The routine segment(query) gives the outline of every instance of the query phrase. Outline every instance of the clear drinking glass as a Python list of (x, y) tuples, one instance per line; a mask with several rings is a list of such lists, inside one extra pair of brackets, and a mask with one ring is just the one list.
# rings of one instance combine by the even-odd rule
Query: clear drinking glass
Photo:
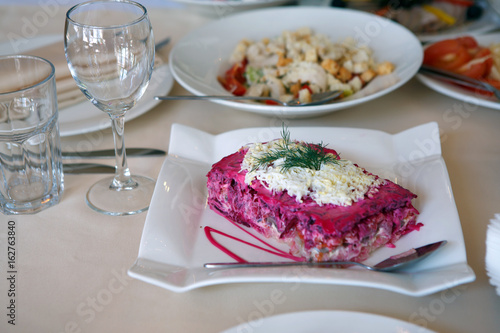
[(154, 62), (154, 38), (146, 8), (137, 2), (102, 0), (82, 3), (71, 8), (66, 14), (65, 31), (65, 53), (72, 76), (83, 93), (96, 107), (107, 113), (111, 117), (116, 156), (116, 172), (114, 176), (103, 179), (92, 186), (87, 193), (86, 200), (89, 206), (96, 211), (110, 215), (126, 215), (135, 214), (147, 210), (154, 189), (155, 181), (143, 176), (131, 175), (127, 163), (124, 140), (124, 117), (126, 112), (134, 106), (146, 90), (152, 73)]
[(60, 143), (54, 66), (47, 60), (37, 57), (22, 55), (0, 56), (0, 212), (7, 214), (35, 214), (58, 203), (63, 193), (64, 182)]

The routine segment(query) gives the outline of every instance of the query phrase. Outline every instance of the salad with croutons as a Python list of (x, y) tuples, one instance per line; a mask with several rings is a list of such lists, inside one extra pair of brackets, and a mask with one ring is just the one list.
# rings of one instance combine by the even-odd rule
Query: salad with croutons
[[(364, 45), (360, 45), (352, 38), (348, 38), (340, 42), (333, 42), (326, 35), (314, 33), (310, 28), (306, 27), (293, 31), (284, 31), (281, 35), (274, 38), (265, 38), (259, 41), (241, 40), (236, 46), (230, 57), (230, 68), (218, 79), (225, 89), (237, 96), (256, 96), (271, 97), (286, 102), (298, 97), (301, 102), (310, 102), (311, 94), (339, 90), (343, 91), (343, 98), (360, 90), (378, 75), (384, 75), (392, 73), (395, 65), (387, 61), (378, 63), (374, 58), (372, 49)], [(267, 104), (275, 104), (271, 101), (266, 101)]]

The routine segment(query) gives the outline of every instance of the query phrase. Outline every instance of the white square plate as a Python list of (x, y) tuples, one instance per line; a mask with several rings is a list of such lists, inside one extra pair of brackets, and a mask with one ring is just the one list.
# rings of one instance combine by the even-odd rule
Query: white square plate
[[(212, 164), (250, 142), (271, 140), (280, 136), (281, 128), (252, 128), (233, 131), (215, 136), (186, 126), (174, 124), (172, 128), (169, 153), (159, 174), (156, 187), (146, 219), (137, 260), (128, 272), (130, 276), (176, 292), (181, 292), (208, 285), (242, 282), (295, 282), (360, 286), (379, 288), (414, 296), (425, 295), (475, 280), (475, 274), (467, 264), (463, 236), (446, 167), (441, 155), (439, 132), (436, 122), (415, 127), (394, 135), (379, 131), (366, 129), (319, 127), (290, 127), (291, 138), (316, 143), (323, 142), (340, 153), (341, 157), (351, 160), (370, 171), (400, 184), (418, 195), (413, 204), (421, 213), (418, 220), (424, 224), (420, 231), (412, 232), (398, 241), (395, 248), (382, 248), (374, 252), (365, 263), (374, 264), (388, 257), (434, 241), (447, 240), (448, 244), (438, 252), (408, 269), (392, 273), (373, 272), (355, 268), (339, 269), (279, 267), (212, 270), (203, 268), (203, 263), (231, 261), (229, 257), (210, 243), (206, 238), (204, 227), (208, 226), (242, 239), (255, 243), (254, 239), (207, 207), (206, 175)], [(233, 251), (247, 260), (258, 261), (271, 261), (280, 259), (270, 254), (255, 250), (240, 243), (223, 243)], [(281, 249), (288, 250), (283, 245), (267, 240), (271, 244)]]

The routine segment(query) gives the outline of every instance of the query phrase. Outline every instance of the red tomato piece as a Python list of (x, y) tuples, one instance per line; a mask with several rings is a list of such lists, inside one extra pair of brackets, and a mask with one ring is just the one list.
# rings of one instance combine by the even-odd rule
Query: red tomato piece
[(468, 49), (472, 49), (480, 47), (479, 46), (479, 45), (474, 37), (470, 36), (463, 36), (456, 38), (456, 39), (459, 43)]
[(281, 105), (277, 102), (272, 100), (265, 100), (265, 104), (268, 105)]
[(500, 89), (500, 81), (498, 80), (493, 79), (489, 78), (485, 79), (482, 80), (490, 84), (496, 88), (496, 89)]
[[(483, 78), (485, 79), (481, 79), (481, 81), (487, 82), (495, 88), (498, 89), (500, 89), (500, 81), (494, 79), (488, 78)], [(492, 96), (493, 94), (492, 92), (485, 90), (476, 89), (476, 92), (480, 93), (480, 94), (488, 96)]]
[(309, 85), (310, 84), (305, 84), (303, 85), (302, 85), (300, 90), (305, 89), (307, 89), (309, 92), (310, 93), (312, 94), (313, 92)]
[[(433, 44), (424, 50), (424, 63), (428, 65), (443, 69), (452, 71), (463, 75), (489, 83), (500, 90), (500, 81), (489, 78), (494, 62), (491, 51), (489, 48), (479, 46), (476, 40), (470, 36), (459, 37), (459, 38), (444, 40)], [(479, 94), (490, 95), (492, 93), (482, 89), (471, 89)]]
[(475, 54), (472, 60), (458, 69), (457, 72), (461, 74), (472, 78), (479, 79), (487, 76), (490, 72), (493, 65), (493, 60), (491, 56), (491, 51), (486, 48), (480, 48)]
[(246, 81), (244, 75), (246, 68), (247, 63), (246, 58), (243, 62), (234, 64), (230, 69), (226, 71), (224, 78), (219, 78), (219, 82), (223, 85), (224, 88), (233, 94), (237, 96), (241, 96), (246, 93), (246, 89), (245, 85)]
[(472, 57), (468, 51), (467, 47), (463, 44), (470, 43), (469, 39), (460, 40), (456, 39), (447, 39), (433, 44), (426, 48), (424, 52), (424, 57), (423, 64), (447, 70), (455, 70), (467, 63)]

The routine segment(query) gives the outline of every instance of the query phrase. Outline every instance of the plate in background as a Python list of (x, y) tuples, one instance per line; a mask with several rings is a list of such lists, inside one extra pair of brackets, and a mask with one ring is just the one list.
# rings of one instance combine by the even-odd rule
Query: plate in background
[(217, 76), (222, 75), (230, 66), (228, 60), (237, 43), (244, 38), (254, 40), (281, 35), (284, 30), (294, 30), (306, 26), (312, 28), (314, 32), (325, 34), (337, 43), (348, 37), (354, 38), (373, 49), (376, 61), (391, 61), (395, 66), (395, 71), (389, 75), (379, 76), (358, 92), (349, 97), (332, 103), (315, 106), (288, 107), (233, 101), (212, 101), (240, 110), (283, 118), (294, 118), (315, 116), (343, 109), (367, 102), (392, 92), (413, 77), (418, 70), (423, 60), (423, 53), (421, 43), (410, 31), (398, 24), (375, 15), (353, 10), (321, 7), (282, 7), (276, 8), (256, 10), (227, 17), (210, 23), (192, 32), (176, 43), (170, 54), (171, 71), (175, 78), (182, 86), (195, 95), (231, 95), (218, 83)]
[(470, 20), (461, 25), (433, 33), (420, 33), (416, 36), (423, 42), (432, 42), (444, 39), (455, 38), (461, 35), (468, 34), (480, 34), (489, 32), (499, 27), (500, 27), (500, 19), (499, 15), (490, 9), (488, 3), (483, 0), (476, 0), (476, 3), (483, 8), (483, 13), (479, 19), (475, 20)]
[(289, 0), (172, 0), (178, 3), (185, 5), (187, 9), (190, 9), (200, 14), (215, 18), (219, 18), (237, 13), (248, 10), (283, 5), (294, 1)]
[[(493, 96), (482, 95), (454, 84), (443, 81), (425, 74), (421, 74), (417, 74), (417, 79), (425, 85), (435, 91), (447, 96), (470, 104), (477, 105), (489, 108), (500, 110), (500, 101)], [(478, 35), (474, 35), (475, 38), (481, 46), (488, 46), (493, 43), (500, 43), (500, 33), (491, 33), (493, 34)]]
[(350, 311), (325, 311), (310, 311), (296, 312), (266, 317), (254, 322), (243, 323), (220, 333), (238, 333), (242, 332), (265, 333), (270, 333), (283, 332), (292, 333), (317, 332), (368, 333), (432, 333), (434, 332), (422, 327), (403, 321), (380, 315)]
[[(111, 127), (111, 121), (106, 113), (100, 110), (87, 100), (84, 100), (76, 104), (59, 109), (59, 126), (61, 137), (88, 133), (109, 128)], [(154, 96), (161, 95), (167, 95), (173, 86), (174, 80), (169, 68), (168, 64), (164, 64), (154, 69), (150, 83), (144, 95), (138, 102), (135, 107), (128, 111), (125, 116), (125, 121), (129, 121), (147, 112), (161, 102), (154, 99)], [(13, 43), (5, 42), (0, 44), (0, 55), (14, 54), (24, 52), (55, 43), (61, 41), (63, 37), (61, 34), (38, 36), (14, 45)]]

